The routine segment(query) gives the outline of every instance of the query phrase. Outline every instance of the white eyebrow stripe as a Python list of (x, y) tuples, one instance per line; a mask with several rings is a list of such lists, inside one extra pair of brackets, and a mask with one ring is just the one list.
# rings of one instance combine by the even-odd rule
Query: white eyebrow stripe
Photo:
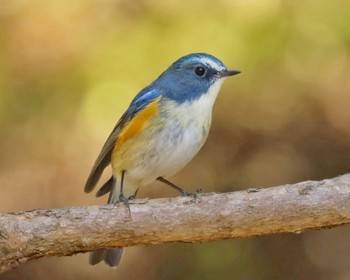
[(207, 58), (203, 58), (202, 57), (201, 62), (218, 71), (221, 71), (225, 69), (225, 67), (216, 63), (212, 60)]

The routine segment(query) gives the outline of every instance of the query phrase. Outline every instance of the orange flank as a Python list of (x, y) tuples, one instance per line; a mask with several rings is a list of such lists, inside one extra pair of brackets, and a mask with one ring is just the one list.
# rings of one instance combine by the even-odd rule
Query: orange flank
[(129, 122), (122, 130), (119, 136), (118, 136), (116, 144), (114, 150), (116, 150), (122, 146), (126, 141), (136, 135), (142, 131), (147, 121), (158, 113), (159, 109), (158, 101), (160, 100), (160, 97), (150, 103), (131, 120)]

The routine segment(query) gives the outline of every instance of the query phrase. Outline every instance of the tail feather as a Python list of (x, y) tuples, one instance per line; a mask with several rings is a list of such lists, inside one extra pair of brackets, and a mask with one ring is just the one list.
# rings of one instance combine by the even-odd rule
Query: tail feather
[[(119, 265), (122, 259), (123, 254), (124, 250), (123, 248), (116, 248), (112, 249), (103, 249), (97, 250), (91, 253), (90, 254), (89, 261), (90, 265), (95, 265), (103, 261), (108, 265), (115, 268)], [(110, 203), (115, 203), (115, 196), (116, 180), (113, 175), (101, 188), (97, 193), (97, 196), (100, 196), (108, 192), (110, 192), (109, 198), (107, 203), (112, 204)]]
[(103, 260), (104, 260), (105, 256), (107, 252), (107, 250), (103, 249), (99, 250), (97, 250), (93, 252), (90, 253), (89, 258), (89, 264), (91, 265), (95, 265), (99, 263)]
[(114, 187), (116, 183), (116, 181), (114, 177), (115, 176), (111, 176), (111, 178), (97, 191), (96, 196), (97, 197), (103, 196), (105, 194), (111, 191)]
[(89, 261), (90, 265), (95, 265), (103, 261), (108, 265), (111, 267), (117, 267), (120, 263), (121, 262), (124, 250), (123, 248), (118, 248), (114, 249), (103, 249), (95, 251), (91, 253), (90, 254)]

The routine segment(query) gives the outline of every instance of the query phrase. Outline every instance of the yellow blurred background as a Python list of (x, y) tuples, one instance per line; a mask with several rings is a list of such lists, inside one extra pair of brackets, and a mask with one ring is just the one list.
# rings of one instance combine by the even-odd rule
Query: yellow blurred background
[[(105, 203), (106, 197), (98, 199), (83, 192), (83, 186), (95, 159), (109, 133), (136, 93), (153, 80), (176, 59), (191, 52), (207, 52), (220, 58), (229, 68), (241, 70), (241, 74), (225, 82), (214, 109), (212, 130), (205, 146), (197, 157), (172, 180), (185, 189), (224, 192), (253, 187), (264, 187), (333, 177), (350, 171), (350, 2), (343, 0), (328, 1), (230, 0), (213, 1), (97, 0), (54, 1), (36, 0), (0, 0), (0, 208), (1, 212)], [(90, 267), (86, 255), (60, 258), (51, 257), (30, 262), (13, 271), (1, 275), (0, 279), (203, 279), (243, 279), (350, 280), (350, 226), (330, 230), (310, 231), (299, 235), (285, 234), (199, 244), (168, 244), (128, 249), (121, 267), (114, 271), (102, 265)], [(139, 192), (139, 197), (167, 197), (179, 194), (156, 183)]]

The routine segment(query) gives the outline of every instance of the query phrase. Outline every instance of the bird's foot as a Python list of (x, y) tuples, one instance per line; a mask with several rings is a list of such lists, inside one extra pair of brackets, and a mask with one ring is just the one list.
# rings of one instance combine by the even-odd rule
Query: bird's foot
[(119, 201), (117, 202), (125, 203), (123, 204), (127, 207), (129, 214), (129, 216), (131, 216), (131, 212), (129, 202), (129, 198), (127, 198), (123, 195), (125, 194), (120, 194), (119, 197)]
[(136, 198), (137, 193), (138, 193), (139, 188), (138, 187), (134, 194), (128, 197), (128, 203), (131, 204), (143, 204), (147, 203), (149, 199), (147, 198), (139, 199), (135, 200)]
[(128, 197), (129, 202), (131, 200), (135, 200), (138, 192), (139, 188), (137, 188), (134, 194)]
[(200, 196), (203, 192), (204, 191), (200, 188), (201, 189), (197, 189), (194, 193), (185, 191), (183, 190), (181, 193), (182, 196), (189, 196), (195, 199), (196, 200), (200, 198)]

